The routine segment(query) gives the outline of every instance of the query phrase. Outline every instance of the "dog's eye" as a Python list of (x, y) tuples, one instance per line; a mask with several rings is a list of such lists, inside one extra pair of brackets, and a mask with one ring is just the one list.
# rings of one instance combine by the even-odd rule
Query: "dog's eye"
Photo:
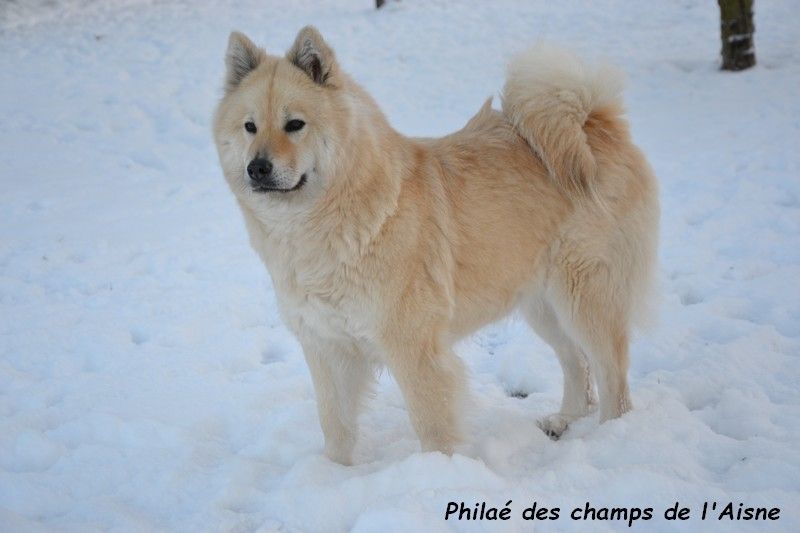
[(288, 121), (285, 125), (285, 132), (293, 132), (301, 130), (305, 126), (305, 122), (297, 119), (293, 119)]
[(247, 122), (246, 122), (244, 126), (246, 131), (252, 134), (256, 133), (257, 132), (257, 128), (255, 124), (253, 122), (249, 121)]

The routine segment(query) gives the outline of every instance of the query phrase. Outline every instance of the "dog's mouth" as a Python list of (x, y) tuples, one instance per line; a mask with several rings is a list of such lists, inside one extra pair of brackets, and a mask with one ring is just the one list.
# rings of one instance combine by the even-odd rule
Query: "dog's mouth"
[(252, 188), (254, 192), (264, 192), (262, 193), (273, 192), (287, 193), (299, 190), (304, 186), (307, 180), (307, 176), (304, 172), (301, 176), (300, 180), (294, 186), (290, 188), (286, 188), (268, 187), (261, 185), (251, 181)]

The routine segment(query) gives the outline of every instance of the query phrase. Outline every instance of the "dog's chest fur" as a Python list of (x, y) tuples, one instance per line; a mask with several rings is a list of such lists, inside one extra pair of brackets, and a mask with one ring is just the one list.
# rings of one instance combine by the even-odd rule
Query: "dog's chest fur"
[(289, 328), (299, 337), (312, 336), (323, 339), (365, 339), (375, 337), (375, 313), (368, 307), (370, 287), (365, 285), (358, 267), (342, 263), (330, 243), (304, 232), (269, 232), (245, 209), (245, 216), (252, 244), (267, 267), (272, 279), (282, 317)]

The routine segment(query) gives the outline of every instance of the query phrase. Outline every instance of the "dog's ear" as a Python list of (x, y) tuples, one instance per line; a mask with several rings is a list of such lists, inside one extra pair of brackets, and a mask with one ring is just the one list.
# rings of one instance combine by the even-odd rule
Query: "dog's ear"
[(332, 85), (338, 67), (333, 50), (327, 45), (318, 30), (312, 26), (307, 26), (300, 30), (293, 45), (287, 53), (287, 59), (296, 66), (302, 70), (316, 83), (320, 85)]
[(259, 65), (265, 54), (264, 50), (259, 48), (246, 36), (239, 32), (235, 31), (230, 34), (225, 60), (227, 70), (226, 75), (226, 92), (230, 92), (238, 86), (242, 79)]

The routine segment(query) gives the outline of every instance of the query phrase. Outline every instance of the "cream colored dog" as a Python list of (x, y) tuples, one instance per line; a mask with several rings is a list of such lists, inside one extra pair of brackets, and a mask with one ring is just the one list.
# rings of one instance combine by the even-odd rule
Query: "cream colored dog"
[(214, 118), (214, 134), (223, 172), (241, 208), (252, 243), (272, 277), (282, 317), (300, 341), (313, 378), (327, 455), (336, 462), (350, 463), (356, 439), (359, 408), (379, 365), (386, 364), (399, 384), (423, 449), (451, 453), (458, 440), (466, 386), (464, 366), (451, 347), (455, 341), (519, 308), (532, 327), (557, 353), (565, 374), (561, 411), (538, 422), (544, 431), (558, 437), (572, 421), (592, 411), (596, 379), (601, 422), (619, 416), (631, 408), (627, 380), (629, 336), (632, 318), (641, 312), (654, 266), (659, 212), (656, 181), (642, 154), (631, 142), (621, 109), (619, 75), (609, 69), (590, 69), (565, 52), (539, 47), (512, 61), (503, 94), (503, 112), (492, 109), (490, 101), (459, 131), (440, 139), (410, 139), (393, 130), (372, 98), (343, 71), (316, 28), (303, 28), (285, 57), (270, 56), (239, 32), (231, 34), (226, 57), (226, 90)]

